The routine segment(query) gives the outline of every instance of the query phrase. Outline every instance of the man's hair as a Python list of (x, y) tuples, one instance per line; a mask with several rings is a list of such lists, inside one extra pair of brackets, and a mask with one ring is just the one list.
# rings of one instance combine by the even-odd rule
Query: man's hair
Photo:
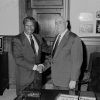
[(23, 22), (24, 26), (28, 20), (29, 22), (29, 20), (33, 22), (35, 27), (36, 21), (33, 17), (29, 16), (28, 16), (24, 18)]
[(35, 29), (34, 31), (37, 35), (39, 32), (39, 27), (38, 23), (33, 17), (29, 16), (28, 16), (24, 18), (23, 23), (25, 25), (27, 21), (32, 21), (34, 25)]
[(71, 31), (71, 27), (70, 20), (67, 20), (67, 24), (68, 22), (67, 27), (70, 32)]

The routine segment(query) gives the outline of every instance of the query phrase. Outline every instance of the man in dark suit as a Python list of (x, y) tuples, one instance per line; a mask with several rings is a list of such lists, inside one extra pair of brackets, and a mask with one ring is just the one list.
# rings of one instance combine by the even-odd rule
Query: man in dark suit
[(76, 85), (76, 83), (78, 80), (80, 74), (80, 70), (83, 59), (83, 55), (82, 44), (80, 39), (77, 35), (70, 31), (68, 29), (66, 24), (68, 24), (64, 18), (60, 16), (57, 16), (55, 22), (56, 32), (59, 33), (56, 38), (53, 46), (52, 52), (52, 56), (51, 71), (51, 76), (54, 88), (59, 89), (75, 89)]
[[(34, 33), (36, 28), (36, 22), (34, 18), (32, 17), (26, 17), (26, 19), (25, 17), (23, 21), (24, 27), (24, 32), (22, 32), (22, 33), (18, 35), (13, 38), (13, 55), (15, 59), (16, 65), (17, 65), (16, 68), (16, 83), (17, 95), (20, 95), (20, 92), (28, 86), (35, 80), (37, 76), (36, 75), (35, 76), (36, 72), (42, 73), (43, 67), (44, 67), (42, 63), (41, 65), (41, 51), (44, 50), (43, 45), (44, 45), (42, 40), (39, 34), (36, 34)], [(37, 84), (36, 82), (35, 86)]]

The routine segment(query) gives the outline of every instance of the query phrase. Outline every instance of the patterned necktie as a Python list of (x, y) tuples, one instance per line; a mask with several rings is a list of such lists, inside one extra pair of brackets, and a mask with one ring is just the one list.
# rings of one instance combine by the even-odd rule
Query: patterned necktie
[(34, 40), (32, 39), (32, 35), (30, 35), (30, 40), (32, 48), (34, 52), (35, 54), (36, 52), (35, 45), (34, 44)]
[(54, 47), (52, 54), (52, 58), (53, 57), (58, 46), (59, 40), (61, 36), (62, 35), (59, 35)]

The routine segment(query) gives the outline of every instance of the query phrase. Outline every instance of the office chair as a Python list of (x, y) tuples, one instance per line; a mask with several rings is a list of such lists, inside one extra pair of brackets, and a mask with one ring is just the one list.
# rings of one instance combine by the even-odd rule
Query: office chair
[(84, 75), (83, 79), (78, 82), (78, 91), (82, 91), (80, 89), (82, 85), (87, 84), (87, 91), (89, 91), (100, 92), (100, 52), (94, 52), (90, 54), (89, 62), (88, 67), (88, 69), (84, 71)]
[(90, 73), (90, 77), (91, 81), (89, 82), (87, 90), (89, 91), (100, 92), (100, 52), (93, 52), (92, 54), (91, 52), (90, 59), (89, 67)]
[[(79, 79), (77, 83), (78, 85), (77, 86), (77, 90), (80, 91), (84, 91), (80, 89), (83, 87), (84, 89), (84, 86), (87, 88), (86, 86), (88, 86), (88, 85), (91, 80), (90, 76), (91, 72), (92, 64), (92, 59), (91, 61), (92, 57), (90, 57), (94, 54), (90, 54), (89, 62), (88, 67), (86, 67), (87, 65), (87, 61), (86, 57), (87, 59), (86, 53), (85, 51), (85, 56), (83, 57), (84, 59), (83, 58), (83, 63), (81, 67), (81, 73)], [(88, 90), (86, 89), (85, 89), (86, 92)]]

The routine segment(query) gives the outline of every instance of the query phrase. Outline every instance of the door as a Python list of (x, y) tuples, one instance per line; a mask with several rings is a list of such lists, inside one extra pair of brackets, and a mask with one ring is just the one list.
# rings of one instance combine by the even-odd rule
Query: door
[(47, 40), (48, 44), (52, 45), (52, 43), (54, 39), (54, 38), (57, 34), (55, 31), (55, 17), (57, 17), (57, 15), (60, 15), (66, 18), (66, 20), (68, 19), (69, 5), (68, 7), (69, 1), (70, 0), (30, 0), (30, 3), (28, 3), (28, 7), (32, 9), (31, 10), (29, 13), (30, 14), (38, 21), (40, 27), (40, 31), (39, 33)]

